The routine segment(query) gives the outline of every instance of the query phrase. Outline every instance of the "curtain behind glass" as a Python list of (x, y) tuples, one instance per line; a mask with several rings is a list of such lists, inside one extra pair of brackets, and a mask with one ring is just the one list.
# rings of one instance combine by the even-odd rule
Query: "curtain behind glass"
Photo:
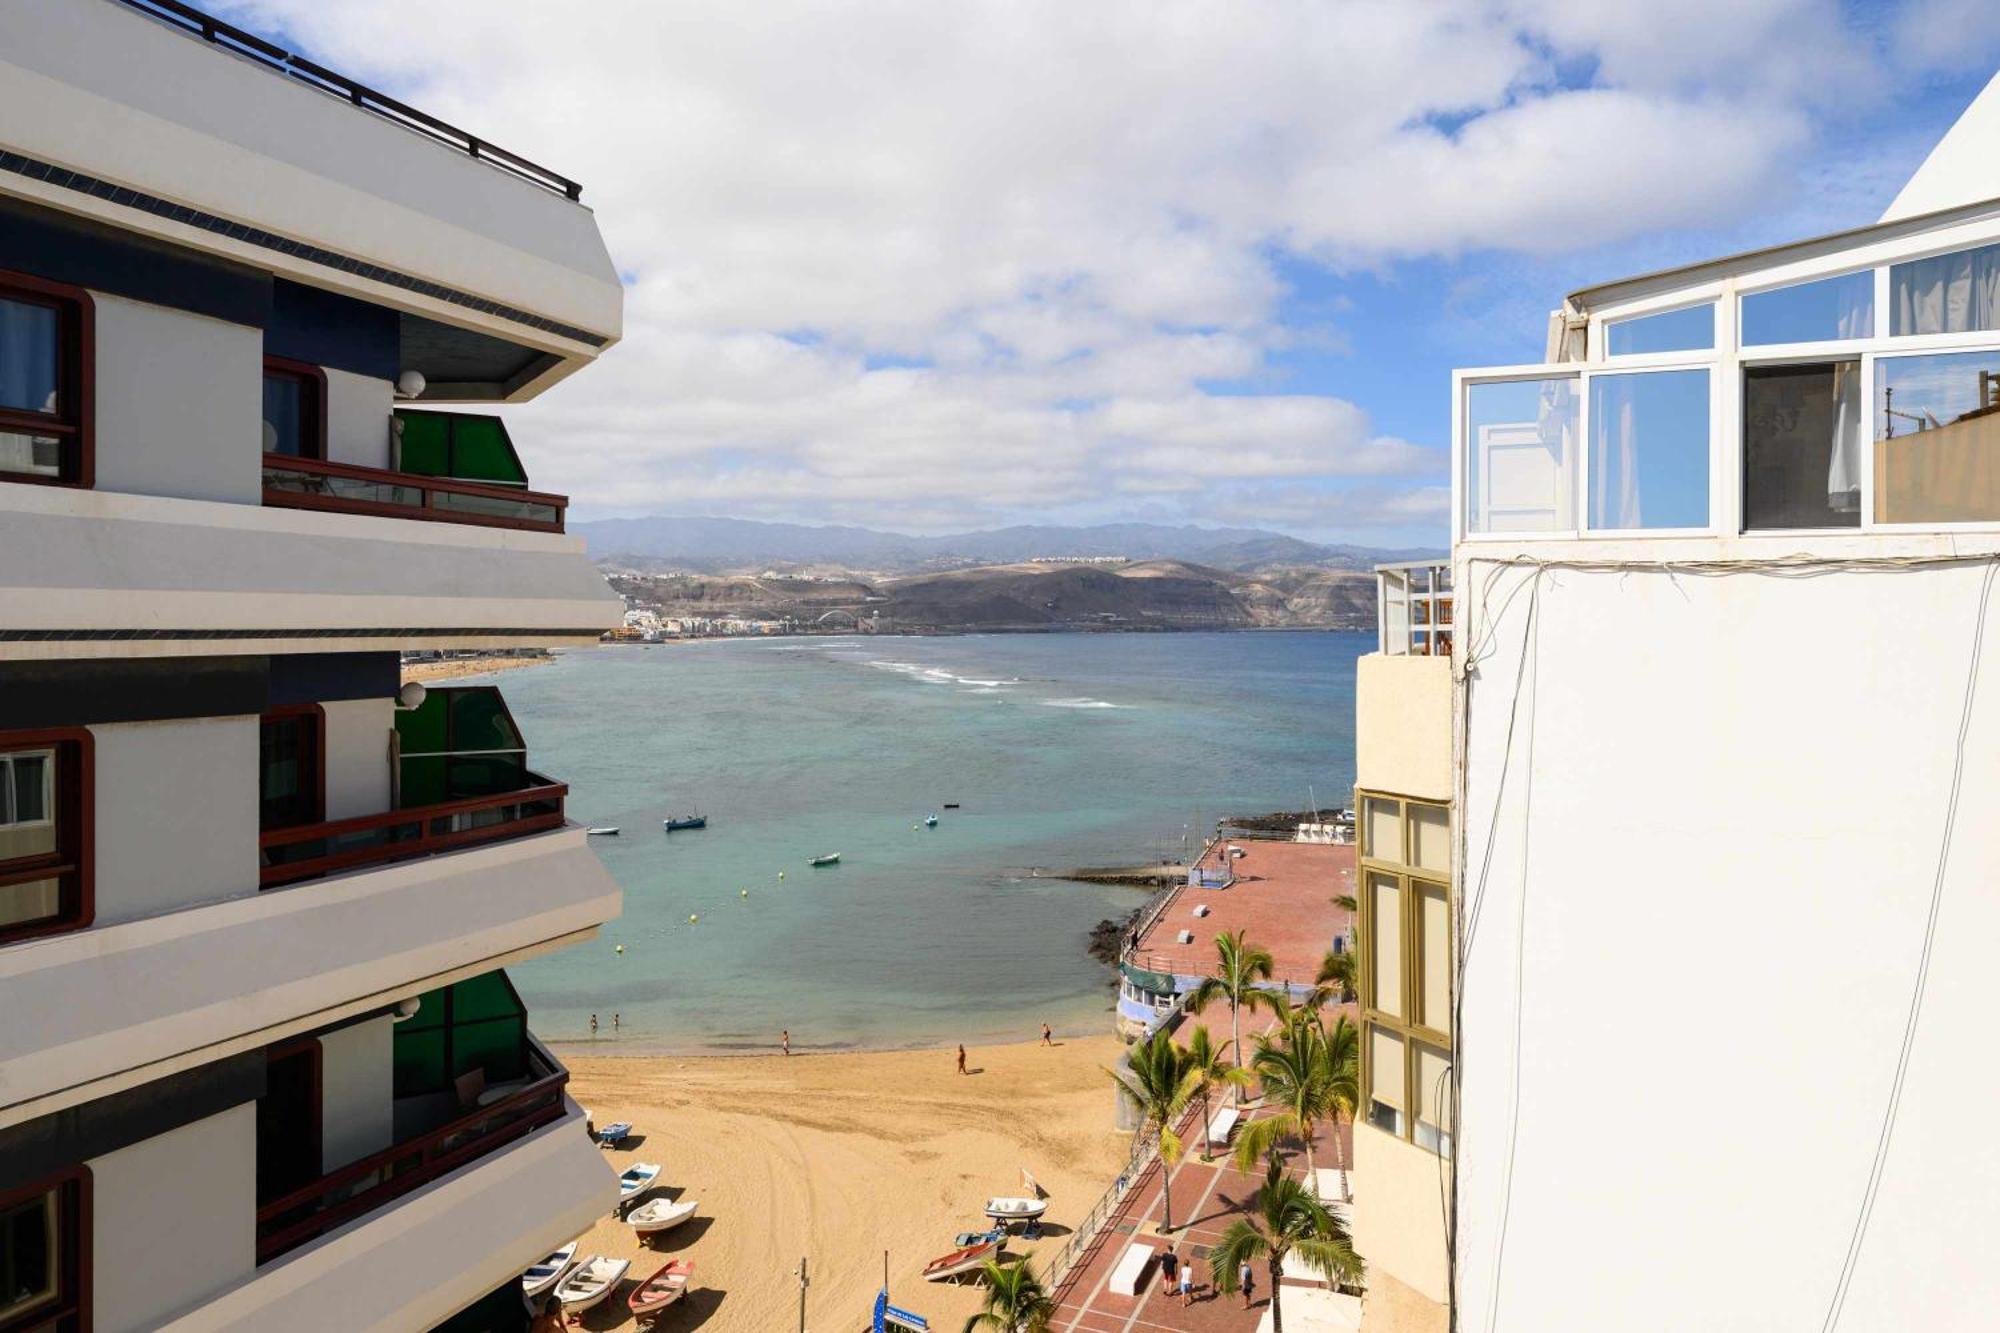
[(58, 366), (60, 346), (60, 314), (51, 308), (0, 297), (0, 406), (24, 411), (54, 413), (58, 407)]
[(1991, 246), (1897, 265), (1891, 269), (1892, 334), (1896, 336), (1934, 334), (2000, 328), (2000, 246)]

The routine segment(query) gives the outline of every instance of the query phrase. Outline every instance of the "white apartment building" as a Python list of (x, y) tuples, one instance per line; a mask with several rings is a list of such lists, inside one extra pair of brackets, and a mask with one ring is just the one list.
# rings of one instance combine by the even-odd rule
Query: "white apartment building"
[[(1453, 621), (1447, 660), (1403, 648), (1364, 660), (1358, 706), (1364, 879), (1384, 866), (1380, 898), (1363, 888), (1366, 1084), (1356, 1145), (1357, 1237), (1372, 1273), (1430, 1297), (1433, 1324), (1478, 1332), (1991, 1329), (2000, 1303), (2000, 1159), (1975, 1130), (2000, 1097), (2000, 1068), (1984, 1057), (2000, 1000), (2000, 818), (2000, 80), (1971, 106), (1876, 225), (1578, 291), (1552, 320), (1547, 363), (1460, 372), (1454, 379)], [(1443, 811), (1451, 855), (1431, 865), (1412, 815)], [(1450, 909), (1436, 922), (1408, 903), (1431, 880)], [(1368, 799), (1385, 797), (1371, 838)]]
[(563, 527), (563, 498), (533, 491), (498, 417), (440, 407), (524, 400), (590, 362), (620, 335), (621, 284), (574, 183), (173, 0), (13, 0), (0, 8), (0, 1331), (503, 1329), (524, 1327), (519, 1272), (607, 1212), (617, 1193), (555, 1060), (534, 1040), (505, 966), (592, 937), (620, 899), (494, 689), (399, 690), (400, 651), (592, 643), (622, 612)]

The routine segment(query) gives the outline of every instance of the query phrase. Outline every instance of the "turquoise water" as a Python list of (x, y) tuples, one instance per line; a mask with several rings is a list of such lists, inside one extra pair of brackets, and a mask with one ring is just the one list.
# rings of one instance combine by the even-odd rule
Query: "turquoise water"
[[(1354, 661), (1373, 641), (1362, 634), (1254, 633), (782, 639), (594, 649), (496, 678), (527, 738), (534, 768), (570, 783), (569, 817), (624, 832), (591, 842), (624, 890), (624, 916), (587, 945), (510, 969), (544, 1038), (582, 1039), (595, 1012), (601, 1037), (632, 1049), (767, 1049), (788, 1026), (796, 1049), (895, 1046), (1029, 1037), (1044, 1019), (1062, 1031), (1103, 1031), (1113, 1002), (1106, 969), (1083, 952), (1090, 927), (1143, 901), (1143, 892), (1032, 876), (1031, 869), (1134, 863), (1178, 850), (1223, 814), (1304, 807), (1310, 787), (1325, 806), (1346, 804), (1352, 783)], [(662, 816), (697, 808), (710, 819), (706, 831), (662, 833)], [(838, 867), (810, 869), (810, 856), (838, 851)]]

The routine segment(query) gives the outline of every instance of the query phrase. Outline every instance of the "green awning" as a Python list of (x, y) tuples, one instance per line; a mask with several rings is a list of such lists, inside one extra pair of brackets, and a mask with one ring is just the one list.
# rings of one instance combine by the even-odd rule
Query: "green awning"
[(1142, 989), (1158, 994), (1174, 994), (1176, 990), (1173, 977), (1169, 975), (1140, 969), (1128, 963), (1120, 963), (1120, 973), (1130, 983)]

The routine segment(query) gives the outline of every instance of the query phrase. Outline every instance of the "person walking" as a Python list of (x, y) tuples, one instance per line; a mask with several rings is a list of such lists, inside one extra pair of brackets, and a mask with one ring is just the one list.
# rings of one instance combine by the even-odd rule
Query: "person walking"
[(789, 1057), (791, 1053), (789, 1031), (788, 1029), (784, 1029), (781, 1033), (781, 1048), (784, 1056)]
[(962, 1043), (957, 1046), (956, 1059), (957, 1074), (962, 1075), (967, 1075), (967, 1060), (966, 1051)]
[(1045, 1047), (1052, 1046), (1052, 1031), (1049, 1025), (1045, 1021), (1041, 1025), (1041, 1044)]
[(590, 1033), (594, 1037), (598, 1034), (599, 1028), (599, 1022), (598, 1015), (594, 1013), (590, 1015), (589, 1025)]
[(1191, 1306), (1193, 1302), (1194, 1262), (1192, 1258), (1180, 1266), (1179, 1281), (1179, 1290), (1183, 1307)]
[(1163, 1292), (1170, 1298), (1176, 1289), (1176, 1282), (1180, 1267), (1180, 1261), (1173, 1244), (1169, 1242), (1161, 1257), (1160, 1264)]
[(1254, 1278), (1254, 1269), (1247, 1259), (1239, 1265), (1239, 1287), (1243, 1297), (1244, 1308), (1249, 1309), (1252, 1303), (1252, 1289)]

